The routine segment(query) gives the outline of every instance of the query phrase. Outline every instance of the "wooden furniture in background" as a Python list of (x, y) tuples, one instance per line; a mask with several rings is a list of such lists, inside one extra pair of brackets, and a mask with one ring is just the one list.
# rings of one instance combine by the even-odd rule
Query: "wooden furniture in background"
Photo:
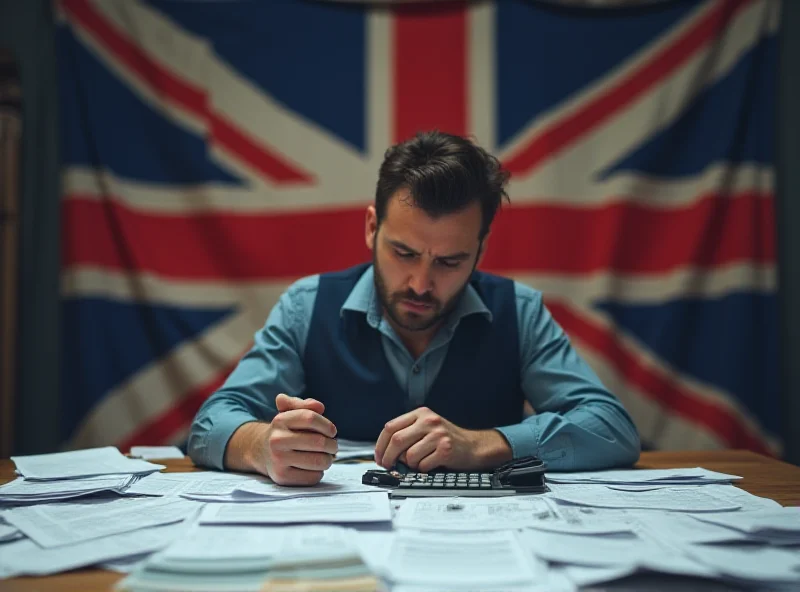
[(0, 47), (0, 457), (6, 457), (11, 454), (14, 436), (14, 401), (15, 391), (17, 328), (18, 251), (20, 151), (22, 130), (21, 107), (21, 91), (18, 73), (12, 54)]
[[(643, 452), (637, 468), (671, 468), (700, 466), (711, 470), (743, 476), (742, 480), (737, 482), (737, 486), (755, 495), (774, 499), (783, 505), (800, 506), (800, 467), (795, 466), (747, 451), (728, 450), (722, 451), (678, 452)], [(89, 592), (110, 591), (115, 583), (122, 579), (123, 575), (96, 569), (87, 569), (54, 576), (0, 580), (0, 589), (4, 592)], [(158, 461), (168, 466), (167, 472), (185, 472), (198, 470), (189, 459)], [(14, 479), (14, 464), (9, 460), (0, 460), (0, 485)]]

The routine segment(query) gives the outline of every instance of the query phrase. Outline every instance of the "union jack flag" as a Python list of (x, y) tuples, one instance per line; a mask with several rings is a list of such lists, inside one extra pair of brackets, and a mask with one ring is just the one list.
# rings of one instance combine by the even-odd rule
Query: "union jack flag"
[(659, 449), (737, 447), (780, 453), (773, 169), (773, 108), (778, 0), (704, 0), (654, 3), (618, 10), (567, 7), (535, 1), (455, 2), (373, 6), (309, 1), (227, 2), (156, 0), (60, 0), (58, 13), (63, 167), (63, 360), (64, 436), (71, 446), (153, 444), (181, 441), (198, 406), (218, 387), (246, 350), (282, 291), (300, 276), (346, 267), (369, 258), (363, 243), (364, 208), (371, 200), (385, 148), (423, 128), (472, 135), (511, 170), (510, 201), (495, 223), (483, 269), (511, 276), (543, 291), (550, 309), (581, 353), (632, 413), (646, 443)]

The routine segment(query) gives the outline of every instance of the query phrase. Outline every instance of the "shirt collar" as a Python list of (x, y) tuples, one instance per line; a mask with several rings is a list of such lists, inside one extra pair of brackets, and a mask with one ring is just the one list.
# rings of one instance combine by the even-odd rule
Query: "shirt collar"
[[(374, 279), (374, 268), (371, 264), (359, 279), (339, 311), (342, 315), (346, 310), (366, 314), (368, 323), (373, 327), (377, 327), (380, 323), (382, 312), (375, 288)], [(456, 308), (448, 318), (446, 325), (453, 330), (464, 317), (475, 314), (484, 315), (488, 321), (492, 322), (492, 314), (483, 301), (475, 288), (469, 283)]]

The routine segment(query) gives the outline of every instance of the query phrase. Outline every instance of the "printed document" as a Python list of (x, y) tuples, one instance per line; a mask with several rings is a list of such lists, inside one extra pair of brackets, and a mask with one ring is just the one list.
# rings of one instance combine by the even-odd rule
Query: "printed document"
[(389, 579), (398, 583), (473, 589), (477, 587), (532, 584), (542, 572), (538, 571), (538, 564), (522, 547), (514, 531), (503, 531), (472, 533), (417, 533), (410, 531), (401, 531), (395, 535), (388, 558), (387, 569)]
[(206, 524), (281, 524), (318, 522), (323, 523), (346, 523), (391, 521), (391, 505), (386, 492), (372, 492), (370, 493), (353, 493), (348, 495), (310, 496), (284, 500), (243, 504), (207, 504), (200, 516), (200, 522)]
[(393, 522), (396, 528), (410, 528), (424, 530), (470, 531), (515, 529), (533, 525), (540, 520), (540, 516), (550, 515), (551, 511), (544, 498), (517, 499), (513, 498), (449, 498), (435, 497), (433, 498), (412, 498), (405, 500), (395, 515)]
[(158, 525), (180, 522), (197, 512), (201, 504), (178, 498), (160, 498), (149, 500), (123, 498), (118, 500), (87, 500), (83, 503), (69, 503), (47, 504), (14, 508), (3, 513), (4, 519), (42, 547), (56, 547)]

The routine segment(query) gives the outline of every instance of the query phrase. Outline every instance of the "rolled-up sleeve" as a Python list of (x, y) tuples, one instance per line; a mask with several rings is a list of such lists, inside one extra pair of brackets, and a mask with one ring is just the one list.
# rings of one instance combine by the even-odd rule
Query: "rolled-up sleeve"
[(523, 391), (536, 413), (518, 424), (499, 428), (511, 447), (515, 458), (533, 454), (545, 460), (549, 469), (567, 471), (588, 470), (631, 465), (639, 459), (640, 443), (638, 432), (631, 418), (618, 399), (606, 389), (595, 373), (573, 348), (567, 336), (544, 305), (540, 293), (517, 282), (516, 287), (521, 365), (521, 379)]
[(270, 421), (276, 415), (275, 398), (280, 392), (297, 397), (305, 391), (305, 375), (302, 362), (304, 349), (318, 284), (318, 276), (312, 276), (298, 281), (285, 292), (271, 311), (265, 324), (254, 336), (254, 345), (243, 357), (220, 389), (204, 402), (193, 421), (188, 442), (188, 454), (196, 464), (223, 470), (226, 447), (233, 433), (243, 424), (254, 421)]

